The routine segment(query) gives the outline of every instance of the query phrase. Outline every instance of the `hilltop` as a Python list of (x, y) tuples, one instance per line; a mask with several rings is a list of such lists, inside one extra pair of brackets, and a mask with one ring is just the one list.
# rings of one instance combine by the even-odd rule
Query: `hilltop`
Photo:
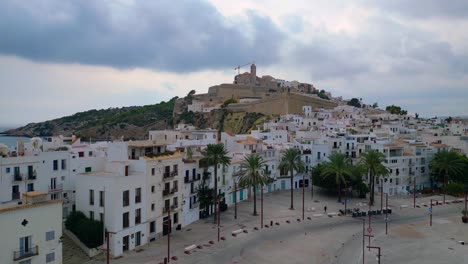
[[(25, 126), (5, 131), (4, 134), (14, 136), (21, 136), (32, 137), (37, 136), (42, 137), (62, 135), (67, 136), (75, 135), (85, 140), (108, 140), (119, 139), (122, 137), (126, 140), (132, 140), (147, 139), (148, 131), (153, 130), (171, 129), (174, 128), (174, 124), (183, 123), (191, 124), (199, 128), (216, 128), (227, 132), (238, 133), (246, 133), (262, 120), (266, 118), (264, 115), (256, 113), (230, 113), (223, 109), (214, 110), (208, 113), (195, 113), (187, 111), (187, 105), (191, 100), (191, 96), (182, 98), (175, 97), (168, 101), (150, 105), (103, 109), (99, 110), (94, 109), (55, 119), (43, 122), (35, 123), (30, 123)], [(173, 109), (179, 109), (182, 113), (176, 113)]]

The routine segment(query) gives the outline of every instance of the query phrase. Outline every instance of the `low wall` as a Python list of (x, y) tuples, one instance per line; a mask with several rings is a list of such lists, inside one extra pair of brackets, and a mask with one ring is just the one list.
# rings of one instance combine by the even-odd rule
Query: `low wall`
[(69, 237), (84, 253), (90, 257), (93, 257), (101, 253), (103, 251), (99, 250), (101, 249), (95, 248), (90, 249), (80, 241), (78, 237), (77, 237), (70, 231), (64, 228), (63, 229), (63, 233)]

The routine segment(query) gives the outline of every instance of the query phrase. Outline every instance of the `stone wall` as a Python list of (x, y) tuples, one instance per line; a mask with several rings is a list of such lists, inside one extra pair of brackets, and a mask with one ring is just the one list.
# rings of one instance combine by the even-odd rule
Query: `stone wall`
[(266, 115), (277, 114), (275, 115), (294, 114), (298, 114), (302, 113), (302, 106), (311, 106), (314, 108), (321, 108), (330, 109), (335, 107), (338, 105), (335, 102), (318, 98), (312, 95), (301, 94), (297, 93), (282, 93), (268, 96), (262, 99), (252, 103), (238, 104), (232, 104), (228, 106), (228, 110), (235, 112), (254, 112), (261, 113)]

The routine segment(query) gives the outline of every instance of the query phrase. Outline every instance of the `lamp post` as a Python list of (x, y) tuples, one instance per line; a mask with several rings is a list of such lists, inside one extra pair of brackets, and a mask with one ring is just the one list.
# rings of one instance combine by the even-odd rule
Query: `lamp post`
[(311, 186), (311, 197), (313, 200), (313, 194), (314, 196), (313, 189), (313, 182), (312, 171), (312, 167), (310, 171)]
[(217, 218), (218, 218), (217, 221), (218, 219), (217, 224), (217, 232), (218, 230), (217, 239), (219, 243), (220, 239), (220, 201), (218, 198), (217, 205), (217, 212), (218, 210), (217, 215), (218, 213)]
[(432, 226), (432, 199), (430, 199), (430, 226)]
[(303, 173), (302, 186), (302, 220), (304, 220), (305, 216), (305, 173)]
[(237, 188), (238, 182), (234, 179), (235, 188), (234, 193), (234, 197), (235, 209), (234, 218), (237, 219)]
[(386, 217), (385, 219), (386, 229), (385, 233), (387, 236), (388, 232), (388, 193), (386, 193)]
[(413, 184), (413, 206), (415, 209), (416, 205), (416, 179), (414, 179)]
[(170, 260), (170, 241), (171, 225), (170, 209), (170, 205), (167, 209), (168, 218), (167, 221), (168, 239), (167, 240), (167, 261), (169, 264)]
[(261, 188), (261, 228), (263, 228), (263, 191), (264, 193), (263, 189), (263, 186), (259, 187)]
[(381, 212), (383, 208), (383, 179), (381, 179)]

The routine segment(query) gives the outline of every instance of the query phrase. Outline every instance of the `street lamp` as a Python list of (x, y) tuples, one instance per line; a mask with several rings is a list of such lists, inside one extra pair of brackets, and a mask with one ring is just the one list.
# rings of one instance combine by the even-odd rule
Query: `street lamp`
[(236, 180), (234, 177), (234, 186), (235, 184), (234, 191), (234, 195), (235, 211), (234, 218), (237, 219), (237, 193), (239, 178)]
[(304, 222), (305, 210), (305, 173), (303, 173), (302, 186), (302, 219)]

